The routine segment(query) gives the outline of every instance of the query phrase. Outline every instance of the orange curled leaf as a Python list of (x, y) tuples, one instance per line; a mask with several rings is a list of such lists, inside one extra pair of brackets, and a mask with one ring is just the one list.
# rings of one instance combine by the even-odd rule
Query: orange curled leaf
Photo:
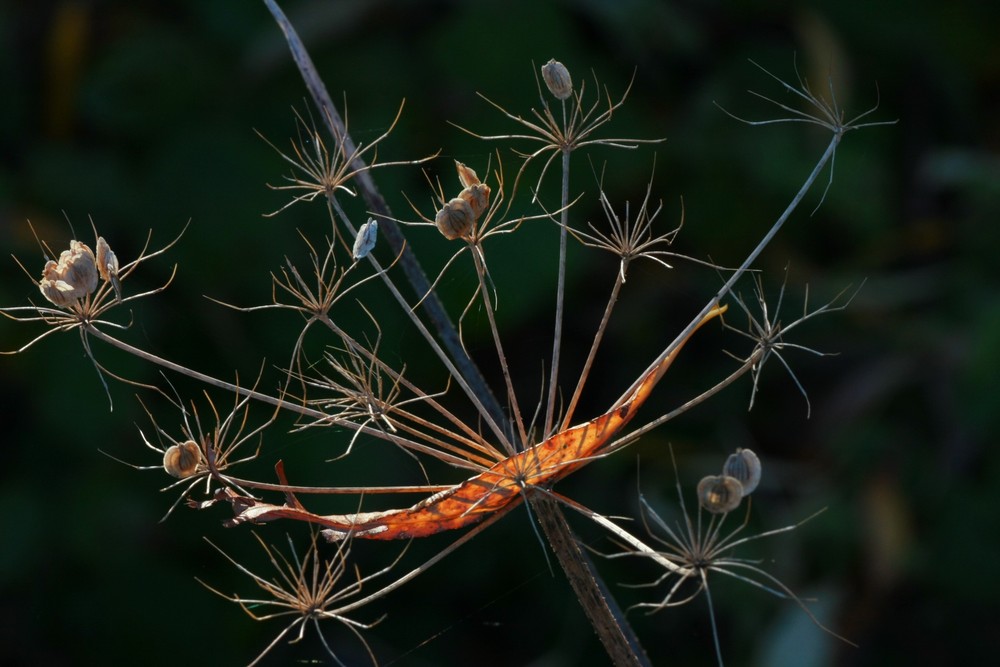
[[(528, 487), (548, 487), (591, 461), (634, 416), (684, 345), (699, 327), (725, 311), (725, 306), (712, 309), (691, 333), (659, 364), (647, 373), (633, 391), (619, 407), (585, 423), (565, 429), (531, 448), (500, 461), (487, 470), (457, 485), (434, 494), (409, 508), (347, 514), (321, 515), (308, 512), (291, 495), (287, 505), (273, 505), (233, 495), (229, 499), (238, 510), (237, 516), (227, 523), (262, 522), (279, 519), (301, 520), (325, 527), (324, 534), (331, 541), (348, 537), (387, 540), (422, 537), (475, 524), (489, 514), (514, 508), (523, 500), (522, 491)], [(278, 474), (286, 485), (282, 469)]]

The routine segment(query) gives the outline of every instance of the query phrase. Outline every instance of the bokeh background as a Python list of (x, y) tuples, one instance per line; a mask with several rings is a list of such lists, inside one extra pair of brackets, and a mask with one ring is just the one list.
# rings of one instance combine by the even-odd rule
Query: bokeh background
[[(632, 153), (597, 149), (575, 157), (573, 190), (584, 194), (573, 219), (600, 221), (594, 173), (606, 165), (605, 188), (618, 207), (641, 200), (655, 160), (654, 197), (665, 202), (659, 221), (665, 231), (687, 212), (675, 250), (725, 264), (737, 262), (786, 204), (827, 144), (821, 131), (795, 125), (750, 128), (726, 116), (714, 103), (746, 118), (772, 118), (782, 113), (746, 93), (747, 88), (796, 103), (750, 60), (791, 81), (797, 71), (823, 91), (829, 79), (849, 116), (880, 104), (870, 119), (900, 122), (849, 135), (838, 153), (832, 186), (815, 214), (826, 175), (759, 264), (772, 303), (788, 269), (784, 322), (800, 312), (806, 284), (814, 306), (865, 282), (848, 309), (803, 326), (793, 341), (838, 357), (789, 351), (786, 358), (809, 395), (812, 411), (782, 367), (771, 361), (751, 412), (747, 379), (613, 459), (599, 461), (558, 488), (605, 513), (635, 513), (637, 487), (669, 518), (677, 518), (671, 445), (686, 492), (736, 446), (753, 447), (764, 462), (766, 480), (756, 495), (750, 531), (773, 529), (828, 509), (791, 533), (744, 550), (813, 604), (818, 618), (859, 645), (853, 648), (817, 630), (797, 607), (739, 582), (716, 581), (713, 592), (724, 655), (729, 665), (976, 664), (1000, 652), (1000, 552), (996, 376), (1000, 361), (1000, 302), (995, 275), (1000, 207), (1000, 7), (991, 2), (528, 2), (364, 1), (284, 3), (335, 99), (346, 97), (351, 131), (363, 143), (384, 132), (405, 97), (403, 119), (379, 152), (383, 161), (442, 154), (427, 167), (453, 186), (452, 158), (483, 170), (497, 147), (507, 167), (516, 163), (509, 147), (474, 141), (446, 121), (487, 133), (517, 130), (474, 93), (478, 91), (523, 116), (539, 104), (533, 69), (555, 56), (593, 91), (593, 76), (617, 99), (634, 75), (629, 99), (604, 135), (668, 139)], [(151, 229), (155, 247), (186, 231), (177, 246), (136, 278), (135, 288), (156, 286), (179, 267), (169, 291), (133, 306), (127, 341), (228, 379), (284, 364), (301, 321), (289, 313), (235, 313), (203, 297), (249, 306), (270, 300), (270, 271), (305, 254), (297, 229), (318, 241), (329, 227), (323, 205), (300, 205), (267, 219), (288, 197), (271, 189), (289, 170), (256, 131), (283, 147), (295, 131), (293, 109), (308, 110), (305, 92), (279, 31), (261, 3), (218, 0), (165, 3), (63, 1), (0, 3), (0, 248), (24, 262), (30, 278), (10, 258), (0, 263), (0, 304), (12, 306), (40, 300), (33, 283), (44, 261), (28, 224), (57, 250), (74, 237), (92, 241), (90, 218), (123, 260), (135, 256)], [(254, 594), (253, 586), (202, 539), (205, 535), (255, 570), (269, 571), (248, 530), (221, 529), (226, 510), (180, 511), (158, 524), (176, 495), (156, 493), (169, 479), (160, 471), (136, 472), (99, 452), (147, 466), (157, 462), (137, 433), (153, 430), (135, 395), (143, 395), (164, 428), (176, 434), (179, 414), (151, 395), (112, 381), (113, 410), (75, 334), (51, 336), (23, 354), (0, 358), (4, 464), (0, 477), (0, 662), (7, 664), (245, 664), (283, 627), (250, 621), (238, 608), (203, 589), (196, 577), (227, 593)], [(597, 665), (607, 661), (558, 569), (553, 576), (525, 513), (519, 510), (405, 588), (355, 615), (360, 621), (386, 620), (365, 635), (382, 664)], [(584, 409), (593, 415), (617, 396), (719, 284), (714, 272), (676, 261), (674, 273), (642, 262), (634, 267)], [(552, 229), (538, 226), (498, 243), (494, 267), (505, 330), (520, 352), (524, 402), (532, 405), (551, 327)], [(258, 476), (283, 457), (304, 479), (338, 484), (415, 478), (413, 461), (376, 448), (335, 466), (322, 462), (343, 449), (345, 434), (314, 430), (293, 438), (277, 427), (264, 438)], [(686, 607), (632, 618), (655, 665), (713, 664), (708, 610), (702, 597)], [(671, 371), (645, 415), (670, 408), (720, 379), (746, 345), (736, 336), (706, 331)], [(615, 258), (578, 252), (570, 275), (568, 364), (584, 355), (614, 276)], [(382, 350), (430, 388), (444, 382), (397, 318), (384, 314)], [(407, 209), (402, 190), (422, 204), (428, 195), (419, 167), (379, 171), (381, 189), (402, 217)], [(654, 577), (640, 562), (600, 562), (625, 606), (655, 594), (617, 587)], [(97, 344), (99, 361), (128, 378), (164, 384), (157, 370)], [(307, 664), (324, 656), (311, 629), (299, 645), (275, 649), (267, 664)], [(442, 265), (450, 246), (418, 229), (410, 240), (430, 268)], [(441, 285), (452, 308), (461, 308), (473, 273), (459, 266)], [(358, 641), (333, 624), (326, 633), (348, 664), (364, 664)], [(15, 350), (41, 330), (0, 320), (0, 349)], [(258, 532), (270, 543), (305, 542), (300, 526), (267, 525)], [(470, 347), (483, 347), (481, 313), (469, 320)], [(445, 536), (411, 547), (413, 559), (448, 544)], [(584, 524), (580, 537), (603, 551), (612, 546)], [(198, 397), (198, 386), (170, 377), (184, 397)], [(356, 556), (384, 560), (387, 553), (358, 544)]]

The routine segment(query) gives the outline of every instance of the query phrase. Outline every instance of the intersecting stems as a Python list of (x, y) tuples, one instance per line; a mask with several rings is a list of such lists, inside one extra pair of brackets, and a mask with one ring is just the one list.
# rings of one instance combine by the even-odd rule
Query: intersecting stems
[[(335, 138), (339, 138), (347, 155), (353, 154), (356, 148), (309, 55), (293, 27), (282, 10), (274, 0), (263, 0), (282, 31), (305, 84), (324, 121)], [(488, 416), (487, 421), (494, 425), (504, 423), (503, 412), (478, 369), (463, 349), (457, 332), (436, 293), (431, 293), (422, 304), (444, 345), (449, 352), (471, 392), (481, 399), (479, 406)], [(395, 253), (400, 255), (400, 264), (416, 295), (428, 294), (428, 280), (415, 256), (392, 218), (388, 205), (378, 190), (370, 173), (362, 169), (364, 161), (356, 157), (355, 168), (360, 170), (354, 181), (358, 186), (369, 210), (378, 216), (382, 233)]]
[(540, 525), (545, 533), (583, 609), (616, 667), (628, 666), (639, 667), (649, 667), (651, 664), (632, 628), (625, 620), (624, 614), (597, 575), (592, 561), (581, 548), (557, 502), (541, 492), (530, 496), (530, 502), (535, 506)]
[[(794, 197), (779, 217), (742, 263), (732, 274), (718, 291), (668, 346), (639, 377), (643, 377), (679, 347), (682, 342), (697, 328), (707, 314), (720, 303), (725, 296), (730, 293), (735, 284), (756, 260), (763, 250), (771, 241), (801, 202), (827, 164), (832, 159), (843, 136), (843, 131), (835, 131), (825, 151)], [(628, 398), (640, 382), (636, 381), (622, 395), (613, 406), (620, 407)]]

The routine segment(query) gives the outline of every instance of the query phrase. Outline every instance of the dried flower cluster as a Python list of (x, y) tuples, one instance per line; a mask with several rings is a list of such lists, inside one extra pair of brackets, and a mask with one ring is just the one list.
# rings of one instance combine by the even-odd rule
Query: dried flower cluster
[[(153, 437), (141, 442), (159, 458), (152, 464), (133, 467), (164, 471), (180, 494), (167, 515), (182, 504), (199, 509), (227, 506), (233, 513), (226, 525), (306, 522), (313, 534), (303, 557), (292, 547), (288, 557), (257, 537), (277, 576), (258, 575), (227, 552), (222, 553), (265, 594), (260, 599), (213, 591), (238, 604), (256, 620), (289, 619), (284, 629), (262, 650), (255, 663), (284, 638), (298, 642), (307, 627), (316, 628), (328, 656), (340, 665), (342, 652), (322, 634), (321, 621), (335, 620), (376, 659), (361, 633), (375, 625), (354, 620), (353, 611), (375, 603), (431, 568), (519, 505), (525, 505), (553, 547), (552, 552), (569, 578), (614, 663), (643, 665), (642, 649), (616, 638), (630, 633), (627, 619), (594, 601), (600, 584), (586, 564), (562, 509), (569, 508), (604, 528), (622, 549), (611, 557), (639, 554), (666, 569), (660, 580), (679, 578), (661, 602), (638, 602), (637, 607), (658, 610), (685, 602), (704, 590), (711, 606), (707, 575), (747, 567), (731, 550), (750, 540), (791, 530), (793, 526), (737, 539), (741, 527), (722, 537), (722, 522), (761, 481), (761, 462), (751, 449), (739, 449), (726, 460), (721, 474), (706, 476), (698, 485), (699, 519), (687, 518), (678, 482), (678, 498), (686, 523), (669, 528), (644, 501), (642, 518), (664, 531), (659, 552), (597, 511), (559, 494), (554, 485), (584, 466), (633, 444), (644, 434), (708, 399), (740, 376), (751, 375), (754, 389), (765, 360), (795, 346), (780, 338), (802, 320), (837, 309), (831, 303), (782, 328), (771, 323), (762, 295), (760, 320), (732, 290), (788, 214), (779, 219), (737, 269), (720, 269), (726, 279), (699, 311), (677, 325), (679, 332), (607, 409), (581, 422), (574, 416), (633, 260), (644, 258), (667, 270), (666, 257), (687, 259), (666, 249), (678, 231), (655, 235), (651, 229), (661, 207), (650, 210), (651, 179), (638, 213), (620, 215), (597, 183), (608, 226), (573, 224), (569, 166), (574, 153), (593, 145), (628, 149), (659, 140), (607, 138), (602, 132), (626, 97), (613, 104), (606, 93), (591, 104), (564, 65), (552, 59), (541, 68), (542, 82), (564, 111), (555, 116), (544, 98), (532, 121), (490, 102), (520, 133), (474, 137), (512, 145), (521, 158), (512, 187), (505, 190), (504, 164), (486, 170), (483, 180), (466, 164), (455, 162), (461, 190), (451, 198), (437, 185), (434, 217), (410, 221), (397, 219), (370, 182), (374, 168), (414, 166), (426, 159), (377, 163), (374, 148), (389, 132), (366, 146), (355, 145), (307, 58), (297, 58), (333, 144), (298, 115), (299, 139), (279, 157), (294, 169), (286, 184), (275, 188), (293, 194), (288, 205), (322, 199), (331, 225), (318, 241), (304, 237), (311, 266), (301, 270), (288, 258), (275, 275), (271, 302), (253, 306), (224, 305), (243, 311), (292, 310), (305, 322), (290, 344), (291, 361), (282, 372), (277, 395), (207, 375), (133, 347), (110, 333), (128, 326), (102, 317), (115, 306), (162, 291), (124, 295), (122, 283), (139, 265), (173, 245), (122, 265), (101, 236), (95, 252), (77, 240), (45, 267), (38, 288), (52, 306), (17, 306), (0, 311), (16, 321), (40, 323), (48, 329), (14, 352), (22, 352), (54, 331), (76, 330), (101, 377), (128, 381), (104, 369), (88, 344), (93, 337), (170, 371), (194, 378), (231, 399), (232, 410), (220, 413), (210, 392), (197, 402), (160, 388), (138, 385), (156, 400), (166, 400), (180, 414), (178, 432), (154, 423)], [(489, 261), (508, 261), (493, 243), (495, 235), (513, 233), (528, 223), (549, 228), (559, 239), (552, 348), (536, 406), (526, 411), (507, 355), (525, 352), (505, 338)], [(299, 419), (289, 438), (302, 430), (330, 427), (346, 433), (328, 459), (331, 466), (346, 456), (369, 456), (372, 441), (390, 442), (415, 460), (422, 477), (409, 486), (314, 487), (295, 483), (278, 457), (271, 480), (237, 478), (234, 468), (268, 452), (264, 440), (282, 411)], [(728, 378), (720, 379), (680, 407), (635, 427), (634, 420), (685, 344), (702, 327), (722, 320), (730, 299), (746, 314), (752, 346)], [(560, 360), (566, 304), (567, 244), (572, 241), (619, 256), (618, 268), (607, 277), (612, 287), (585, 363), (564, 382), (569, 365)], [(343, 297), (368, 284), (385, 286), (386, 303), (397, 303), (418, 338), (448, 377), (444, 387), (431, 389), (409, 376), (395, 353), (385, 353), (376, 309)], [(408, 555), (403, 547), (387, 566), (354, 561), (350, 546), (356, 540), (407, 540), (458, 529), (463, 531), (432, 557), (395, 576), (394, 567)], [(447, 240), (464, 240), (428, 286), (399, 225), (411, 225), (415, 235), (432, 226)], [(502, 386), (489, 390), (462, 341), (461, 320), (474, 306), (486, 316), (491, 346), (486, 357), (499, 368)], [(434, 288), (445, 272), (466, 255), (477, 278), (474, 293), (454, 323), (435, 301)], [(862, 127), (816, 97), (807, 87), (784, 86), (820, 110), (806, 121), (832, 130), (831, 143), (793, 201), (810, 188), (847, 131)], [(544, 157), (536, 181), (539, 185), (557, 156), (563, 174), (558, 205), (544, 205), (536, 189), (518, 187), (538, 157)], [(313, 495), (354, 495), (356, 511), (328, 515), (311, 508)], [(396, 509), (371, 510), (371, 500), (385, 493), (423, 493), (420, 502)], [(267, 2), (298, 56), (306, 52), (279, 7)], [(440, 462), (460, 474), (431, 482), (428, 461)], [(321, 358), (309, 358), (306, 337), (326, 335)], [(698, 582), (696, 594), (680, 599), (674, 594), (685, 580)], [(333, 555), (322, 555), (316, 534), (339, 543)], [(795, 597), (769, 574), (753, 568), (784, 596)], [(202, 426), (197, 405), (209, 405), (212, 419)], [(359, 192), (367, 202), (360, 211), (352, 201)], [(701, 509), (713, 516), (703, 532)], [(256, 422), (249, 414), (259, 408), (267, 414)], [(282, 457), (294, 456), (294, 447), (281, 447)], [(390, 249), (375, 243), (381, 231)], [(409, 276), (403, 286), (397, 265)]]

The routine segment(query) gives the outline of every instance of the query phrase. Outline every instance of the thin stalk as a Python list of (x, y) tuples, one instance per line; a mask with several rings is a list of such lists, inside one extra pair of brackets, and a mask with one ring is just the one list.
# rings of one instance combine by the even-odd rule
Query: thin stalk
[(492, 335), (506, 385), (508, 397), (521, 441), (520, 451), (528, 447), (528, 438), (524, 425), (521, 412), (513, 386), (510, 372), (496, 322), (492, 303), (489, 294), (489, 290), (485, 280), (486, 270), (479, 248), (473, 248), (472, 254), (480, 284), (479, 289), (483, 299), (484, 308), (487, 314)]
[(555, 416), (555, 408), (560, 360), (563, 318), (564, 313), (566, 260), (567, 252), (569, 193), (569, 173), (571, 149), (567, 147), (562, 150), (561, 211), (560, 220), (560, 240), (555, 319), (553, 339), (553, 348), (545, 418), (544, 433), (546, 437), (550, 435)]
[(582, 370), (576, 387), (569, 403), (564, 417), (559, 429), (564, 430), (569, 427), (584, 386), (595, 358), (617, 299), (623, 284), (624, 267), (618, 274), (594, 340)]

